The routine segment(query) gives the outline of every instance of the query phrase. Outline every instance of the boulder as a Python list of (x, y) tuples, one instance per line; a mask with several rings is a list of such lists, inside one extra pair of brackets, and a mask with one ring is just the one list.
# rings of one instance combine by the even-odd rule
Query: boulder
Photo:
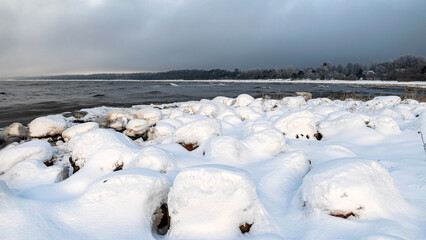
[(36, 138), (49, 137), (59, 135), (66, 129), (67, 129), (67, 124), (64, 119), (61, 115), (50, 115), (52, 116), (39, 117), (30, 122), (28, 126), (29, 128), (29, 132), (30, 136)]

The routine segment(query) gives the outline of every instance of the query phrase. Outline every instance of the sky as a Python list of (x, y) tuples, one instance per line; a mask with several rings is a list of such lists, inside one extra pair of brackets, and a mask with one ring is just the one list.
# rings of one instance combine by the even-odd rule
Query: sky
[(179, 69), (226, 69), (281, 68), (289, 66), (302, 67), (316, 67), (326, 61), (334, 64), (383, 62), (407, 54), (426, 56), (426, 0), (420, 0), (0, 0), (0, 77), (83, 73), (163, 71)]

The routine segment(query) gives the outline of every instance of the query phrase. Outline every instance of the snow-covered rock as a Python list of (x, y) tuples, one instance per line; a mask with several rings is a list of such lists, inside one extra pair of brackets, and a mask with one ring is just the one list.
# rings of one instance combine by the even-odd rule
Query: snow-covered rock
[(5, 181), (9, 188), (16, 190), (21, 190), (32, 187), (37, 185), (54, 183), (62, 181), (68, 177), (68, 169), (64, 167), (60, 166), (53, 166), (47, 167), (42, 161), (35, 159), (27, 159), (29, 160), (24, 160), (17, 163), (4, 174), (0, 176), (0, 180)]
[(134, 117), (135, 116), (131, 113), (127, 111), (123, 110), (111, 110), (113, 111), (109, 111), (106, 117), (106, 119), (109, 123), (113, 123), (120, 119), (126, 120), (124, 121), (127, 122), (133, 119)]
[(243, 121), (246, 120), (255, 120), (260, 118), (263, 116), (262, 114), (257, 112), (250, 107), (237, 107), (235, 110), (236, 115), (240, 117)]
[(254, 101), (254, 98), (251, 96), (247, 94), (240, 94), (235, 100), (234, 104), (232, 105), (235, 107), (243, 107), (247, 106), (252, 102)]
[(163, 173), (165, 173), (175, 167), (175, 162), (174, 158), (172, 154), (162, 149), (151, 146), (147, 146), (142, 149), (135, 158), (130, 164), (125, 166), (125, 168), (147, 168)]
[(63, 139), (66, 141), (67, 141), (77, 134), (86, 132), (99, 128), (99, 124), (95, 122), (86, 122), (88, 123), (79, 124), (69, 128), (65, 130), (62, 134)]
[(16, 164), (21, 161), (29, 159), (37, 159), (43, 162), (52, 159), (52, 148), (48, 142), (43, 140), (34, 140), (19, 145), (6, 148), (0, 151), (0, 172), (6, 172)]
[(99, 151), (100, 149), (105, 150), (112, 150), (116, 149), (118, 153), (119, 152), (133, 152), (138, 151), (140, 147), (125, 135), (111, 130), (103, 129), (96, 129), (91, 131), (74, 136), (68, 143), (68, 149), (71, 153), (73, 159), (78, 166), (83, 166), (85, 161)]
[(281, 101), (283, 105), (288, 107), (299, 108), (303, 107), (307, 105), (307, 103), (304, 98), (299, 96), (300, 97), (284, 97)]
[(217, 137), (212, 137), (205, 142), (202, 146), (205, 156), (211, 158), (215, 159), (220, 162), (229, 163), (236, 163), (240, 162), (240, 155), (243, 148), (241, 141), (234, 137), (230, 136), (215, 136)]
[(242, 141), (245, 147), (254, 155), (264, 155), (262, 154), (271, 155), (275, 155), (289, 151), (284, 137), (282, 133), (276, 129), (266, 129), (264, 130), (256, 131), (243, 138)]
[(372, 118), (367, 124), (367, 126), (377, 130), (378, 131), (384, 134), (393, 134), (400, 133), (401, 131), (399, 127), (397, 122), (393, 119), (389, 117), (385, 116), (379, 116), (381, 117)]
[(135, 113), (135, 117), (138, 119), (142, 119), (147, 121), (149, 124), (149, 126), (152, 126), (156, 124), (162, 117), (162, 113), (160, 109), (150, 107), (146, 107), (144, 108), (139, 110)]
[(301, 138), (308, 139), (314, 139), (314, 135), (315, 135), (317, 131), (316, 124), (314, 120), (314, 116), (311, 112), (307, 111), (300, 111), (298, 112), (294, 112), (286, 114), (280, 117), (274, 122), (274, 126), (278, 129), (289, 138), (296, 139), (294, 138), (301, 139)]
[(222, 129), (220, 121), (213, 119), (202, 119), (200, 120), (196, 120), (183, 125), (181, 127), (177, 128), (173, 135), (173, 141), (177, 143), (190, 144), (199, 146), (202, 143), (209, 138), (213, 136), (217, 136), (222, 135)]
[(131, 120), (127, 123), (125, 132), (122, 132), (126, 135), (130, 137), (140, 137), (147, 134), (147, 133), (149, 129), (149, 124), (146, 120), (140, 119), (135, 119)]
[(6, 127), (1, 131), (0, 136), (0, 142), (3, 141), (4, 141), (8, 144), (13, 142), (27, 139), (29, 135), (28, 130), (20, 123), (12, 123), (12, 124)]
[(326, 162), (315, 167), (306, 175), (301, 186), (300, 191), (302, 200), (307, 207), (320, 209), (328, 214), (346, 218), (350, 216), (368, 219), (385, 218), (403, 209), (406, 205), (399, 193), (390, 174), (380, 163), (371, 160), (352, 158), (345, 158)]
[(242, 235), (240, 227), (247, 224), (251, 225), (250, 232), (252, 234), (260, 233), (268, 231), (269, 224), (266, 218), (266, 213), (262, 205), (258, 199), (254, 183), (246, 172), (238, 169), (219, 165), (212, 165), (208, 166), (203, 166), (187, 168), (179, 172), (175, 179), (168, 198), (168, 204), (171, 220), (171, 227), (168, 234), (171, 238), (190, 239), (196, 239), (213, 237), (219, 239), (228, 239), (237, 237)]
[(52, 116), (39, 117), (31, 121), (28, 126), (30, 135), (32, 137), (38, 138), (59, 135), (67, 128), (67, 123), (66, 123), (64, 118), (60, 115), (50, 115)]

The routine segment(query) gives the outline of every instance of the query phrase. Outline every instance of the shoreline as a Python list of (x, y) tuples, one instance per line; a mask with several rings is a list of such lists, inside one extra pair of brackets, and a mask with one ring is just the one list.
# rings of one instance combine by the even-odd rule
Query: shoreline
[(301, 80), (279, 79), (255, 79), (239, 80), (231, 79), (209, 80), (185, 80), (181, 79), (161, 80), (143, 80), (121, 79), (106, 80), (98, 79), (72, 79), (68, 80), (62, 79), (27, 79), (23, 80), (9, 79), (4, 80), (0, 80), (0, 82), (163, 82), (161, 83), (168, 82), (182, 82), (184, 83), (189, 82), (212, 83), (256, 83), (297, 84), (321, 84), (344, 85), (355, 85), (390, 86), (400, 86), (415, 87), (426, 88), (426, 82), (417, 81), (411, 82), (386, 81), (374, 80), (354, 80), (356, 81), (348, 80)]

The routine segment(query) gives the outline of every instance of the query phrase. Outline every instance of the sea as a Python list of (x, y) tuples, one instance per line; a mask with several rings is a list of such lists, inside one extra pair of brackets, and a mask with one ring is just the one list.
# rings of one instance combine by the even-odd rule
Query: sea
[(14, 122), (26, 124), (36, 117), (52, 114), (56, 114), (88, 108), (101, 106), (120, 107), (129, 107), (133, 105), (170, 103), (206, 99), (211, 99), (217, 96), (236, 97), (240, 94), (245, 93), (257, 97), (264, 97), (278, 99), (288, 96), (294, 96), (296, 92), (309, 92), (315, 97), (327, 97), (333, 99), (339, 99), (354, 96), (367, 99), (376, 96), (385, 96), (392, 95), (403, 96), (420, 95), (424, 96), (425, 92), (424, 88), (401, 86), (334, 84), (311, 84), (264, 82), (224, 82), (216, 81), (212, 82), (200, 81), (147, 81), (107, 80), (16, 80), (12, 81), (0, 81), (0, 129)]

